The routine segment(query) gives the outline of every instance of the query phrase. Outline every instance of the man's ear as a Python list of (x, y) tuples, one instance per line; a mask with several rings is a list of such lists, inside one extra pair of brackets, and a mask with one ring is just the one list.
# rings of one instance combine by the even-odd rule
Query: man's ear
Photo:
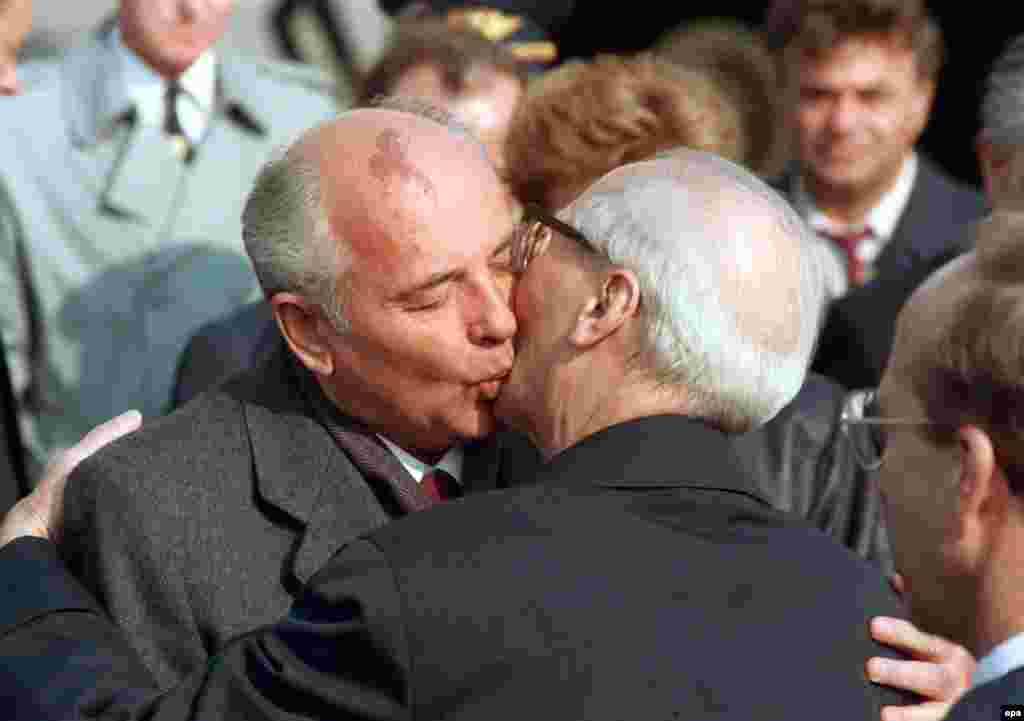
[(990, 204), (994, 204), (994, 199), (999, 197), (1001, 188), (1009, 169), (1009, 158), (982, 132), (978, 136), (975, 142), (975, 148), (978, 164), (986, 195)]
[(1010, 491), (1007, 479), (996, 461), (994, 446), (991, 437), (982, 429), (972, 424), (958, 428), (957, 437), (961, 453), (961, 464), (957, 500), (958, 542), (967, 562), (973, 562), (986, 557), (994, 535), (1004, 522), (1009, 508), (1009, 497)]
[(310, 302), (301, 295), (285, 292), (274, 294), (271, 300), (272, 308), (278, 327), (288, 346), (298, 359), (313, 373), (328, 376), (334, 373), (334, 359), (329, 340), (329, 334), (335, 332), (333, 328), (324, 316), (318, 305)]
[(579, 348), (592, 347), (612, 334), (638, 312), (641, 300), (639, 283), (633, 271), (621, 268), (614, 268), (605, 276), (596, 293), (589, 297), (577, 318), (569, 341)]

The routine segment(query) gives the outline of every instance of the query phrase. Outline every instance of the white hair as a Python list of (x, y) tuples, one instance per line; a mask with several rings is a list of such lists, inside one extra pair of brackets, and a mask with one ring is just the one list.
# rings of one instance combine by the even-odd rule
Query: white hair
[[(615, 170), (563, 211), (567, 221), (580, 230), (613, 264), (633, 270), (641, 287), (641, 314), (646, 330), (641, 354), (658, 383), (685, 388), (695, 414), (728, 430), (744, 430), (766, 422), (794, 397), (802, 384), (811, 357), (824, 305), (823, 279), (806, 226), (783, 198), (751, 174), (718, 156), (690, 150), (675, 150), (646, 162), (624, 167), (626, 182), (617, 182)], [(778, 274), (758, 264), (788, 251), (788, 258), (796, 257), (796, 273), (781, 260)], [(782, 308), (764, 308), (767, 283), (776, 283), (772, 295), (787, 299)], [(761, 288), (744, 288), (743, 283), (757, 283)]]
[(1024, 194), (1024, 35), (1020, 35), (1011, 40), (992, 66), (989, 72), (986, 91), (982, 101), (981, 113), (983, 138), (1003, 148), (1009, 165), (1001, 187), (995, 189), (1000, 201), (1009, 200), (1018, 205)]
[(1024, 142), (1024, 35), (1019, 35), (1010, 41), (991, 67), (987, 80), (987, 85), (981, 108), (982, 126), (994, 141), (1018, 144)]

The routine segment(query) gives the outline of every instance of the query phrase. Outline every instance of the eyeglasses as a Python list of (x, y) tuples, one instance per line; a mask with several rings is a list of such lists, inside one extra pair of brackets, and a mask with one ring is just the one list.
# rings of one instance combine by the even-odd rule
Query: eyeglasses
[(531, 261), (546, 251), (550, 243), (552, 231), (556, 231), (562, 235), (579, 243), (590, 252), (596, 252), (588, 239), (581, 232), (550, 214), (536, 204), (528, 203), (523, 206), (523, 216), (516, 228), (512, 242), (512, 261), (514, 272), (523, 273)]
[(944, 425), (928, 419), (884, 418), (880, 416), (877, 391), (873, 389), (864, 389), (851, 392), (845, 397), (840, 418), (840, 428), (850, 441), (857, 461), (865, 469), (869, 471), (877, 470), (882, 464), (886, 445), (885, 426), (921, 426)]

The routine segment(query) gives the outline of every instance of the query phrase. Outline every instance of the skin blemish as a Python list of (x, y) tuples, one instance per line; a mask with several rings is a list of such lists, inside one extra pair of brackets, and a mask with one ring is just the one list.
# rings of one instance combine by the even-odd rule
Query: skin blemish
[(436, 190), (430, 179), (410, 161), (405, 150), (406, 142), (396, 130), (385, 130), (379, 136), (377, 142), (377, 152), (370, 160), (370, 169), (372, 174), (385, 187), (389, 186), (396, 180), (402, 183), (416, 185), (426, 197), (436, 204)]

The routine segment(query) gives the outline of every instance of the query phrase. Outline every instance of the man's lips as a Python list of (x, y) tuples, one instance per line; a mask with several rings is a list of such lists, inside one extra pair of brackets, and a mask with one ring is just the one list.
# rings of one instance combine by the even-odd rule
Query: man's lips
[(481, 395), (488, 400), (495, 400), (499, 395), (502, 385), (502, 381), (495, 380), (491, 381), (486, 381), (479, 386), (481, 390)]
[(845, 145), (841, 146), (829, 145), (819, 149), (819, 157), (835, 162), (851, 162), (863, 156), (867, 151), (863, 145)]
[(498, 396), (504, 383), (510, 372), (506, 372), (502, 374), (480, 382), (477, 386), (480, 390), (481, 396), (488, 400), (495, 400)]

